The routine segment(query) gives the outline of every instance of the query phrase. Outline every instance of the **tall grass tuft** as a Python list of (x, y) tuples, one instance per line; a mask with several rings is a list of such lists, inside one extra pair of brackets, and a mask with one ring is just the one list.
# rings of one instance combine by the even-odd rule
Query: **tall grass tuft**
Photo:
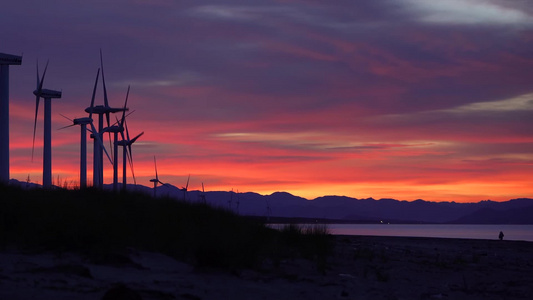
[(332, 239), (326, 224), (309, 224), (305, 225), (293, 224), (287, 224), (280, 229), (280, 236), (281, 240), (280, 244), (286, 248), (281, 253), (285, 255), (292, 256), (296, 255), (313, 260), (317, 263), (317, 269), (324, 273), (327, 265), (327, 257), (329, 256), (332, 249)]
[(258, 221), (239, 216), (226, 210), (214, 208), (204, 204), (185, 202), (169, 198), (153, 198), (146, 194), (129, 192), (118, 193), (106, 192), (90, 188), (82, 190), (57, 189), (53, 190), (31, 189), (27, 190), (10, 186), (0, 186), (0, 247), (15, 246), (23, 250), (38, 251), (74, 251), (93, 256), (124, 252), (128, 247), (167, 254), (180, 260), (192, 263), (199, 267), (234, 268), (253, 268), (261, 265), (262, 260), (272, 255), (280, 255), (274, 249), (296, 249), (291, 251), (281, 251), (285, 254), (300, 255), (313, 260), (327, 252), (327, 245), (323, 243), (328, 234), (326, 228), (294, 228), (279, 232), (267, 227)]

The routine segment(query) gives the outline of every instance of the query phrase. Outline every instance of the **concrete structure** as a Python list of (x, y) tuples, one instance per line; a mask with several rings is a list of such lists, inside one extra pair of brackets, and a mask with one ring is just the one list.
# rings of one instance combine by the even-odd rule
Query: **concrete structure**
[(21, 65), (22, 61), (22, 56), (11, 55), (9, 54), (0, 53), (0, 183), (8, 183), (10, 178), (9, 165), (10, 156), (9, 155), (9, 65)]
[(52, 164), (51, 141), (51, 99), (58, 99), (62, 97), (62, 92), (48, 89), (43, 89), (43, 84), (48, 65), (48, 61), (47, 63), (41, 79), (39, 81), (39, 73), (37, 68), (37, 88), (32, 92), (36, 97), (36, 103), (35, 118), (33, 139), (32, 158), (35, 139), (35, 134), (38, 112), (39, 102), (40, 98), (44, 98), (44, 134), (43, 157), (43, 188), (51, 189), (52, 183)]

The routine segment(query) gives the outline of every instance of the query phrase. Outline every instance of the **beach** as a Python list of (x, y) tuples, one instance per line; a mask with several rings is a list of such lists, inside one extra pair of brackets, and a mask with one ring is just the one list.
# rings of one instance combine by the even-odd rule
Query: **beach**
[(231, 270), (199, 269), (161, 254), (129, 249), (123, 253), (108, 256), (100, 260), (71, 253), (43, 253), (6, 249), (0, 250), (0, 299), (102, 299), (109, 289), (120, 286), (131, 290), (143, 299), (383, 299), (533, 299), (533, 242), (488, 240), (335, 235), (332, 239), (334, 245), (331, 254), (326, 261), (315, 261), (298, 258), (276, 261), (266, 259), (257, 270)]

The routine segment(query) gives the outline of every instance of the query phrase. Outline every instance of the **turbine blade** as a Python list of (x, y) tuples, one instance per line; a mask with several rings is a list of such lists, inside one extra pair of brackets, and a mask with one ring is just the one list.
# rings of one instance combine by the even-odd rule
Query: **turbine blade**
[(93, 119), (92, 118), (92, 111), (94, 107), (94, 103), (95, 97), (97, 86), (98, 81), (100, 72), (100, 69), (98, 69), (96, 78), (95, 83), (93, 90), (91, 101), (91, 110), (90, 108), (89, 118)]
[(134, 181), (134, 184), (136, 184), (136, 179), (134, 171), (133, 160), (131, 149), (131, 145), (128, 145), (128, 149), (129, 149), (127, 153), (130, 166), (131, 172), (132, 172), (132, 176)]
[(130, 86), (128, 86), (126, 97), (122, 113), (121, 121), (120, 126), (124, 126), (123, 125), (125, 118), (125, 113), (127, 108), (127, 104), (130, 90)]
[(111, 165), (114, 165), (113, 161), (110, 156), (106, 149), (103, 145), (102, 143), (101, 146), (103, 150), (108, 158), (109, 161)]
[(74, 122), (73, 119), (71, 119), (60, 113), (61, 116), (68, 120), (72, 122)]
[(134, 185), (137, 185), (136, 181), (136, 177), (134, 173), (133, 162), (132, 162), (131, 166), (132, 176), (134, 181)]
[(34, 153), (35, 138), (36, 134), (36, 128), (38, 113), (39, 103), (40, 97), (38, 96), (36, 96), (36, 104), (35, 113), (34, 126), (33, 135), (32, 152), (32, 158), (31, 160), (33, 163)]
[(204, 187), (204, 183), (202, 181), (202, 192), (205, 193)]
[(189, 183), (190, 178), (190, 174), (189, 174), (185, 188), (185, 190), (187, 190)]
[(100, 135), (97, 131), (93, 123), (89, 123), (91, 124), (92, 132), (94, 136), (98, 143), (105, 153), (109, 160), (112, 165), (113, 165), (113, 162), (106, 149), (103, 144), (102, 139), (101, 141)]
[[(104, 103), (105, 107), (109, 107), (109, 105), (108, 100), (106, 87), (104, 74), (103, 59), (102, 51), (100, 48), (100, 58), (101, 62), (102, 76), (103, 83), (104, 95)], [(108, 127), (109, 125), (109, 116), (108, 118)]]
[[(125, 137), (124, 130), (121, 130), (120, 132), (122, 140), (125, 141)], [(121, 123), (119, 119), (118, 121), (118, 117), (115, 116), (117, 121), (115, 124), (119, 124)]]
[(126, 152), (128, 160), (130, 164), (130, 168), (132, 168), (133, 164), (132, 154), (132, 150), (131, 145), (127, 145), (127, 147), (125, 144), (124, 148)]
[(128, 86), (126, 97), (123, 110), (122, 112), (122, 116), (119, 122), (118, 117), (117, 119), (119, 128), (121, 128), (120, 132), (121, 134), (122, 140), (125, 140), (124, 129), (125, 116), (125, 112), (127, 108), (128, 97), (129, 97), (130, 86)]
[[(100, 57), (101, 63), (102, 75), (104, 94), (104, 106), (109, 109), (109, 105), (107, 91), (105, 81), (104, 71), (103, 62), (103, 58), (102, 51), (100, 48)], [(110, 124), (110, 113), (108, 112), (105, 113), (106, 117), (107, 125), (109, 128)], [(113, 148), (111, 138), (111, 134), (109, 131), (108, 136), (109, 139), (111, 152), (114, 150), (112, 150)]]
[[(106, 131), (108, 132), (108, 136), (110, 147), (111, 156), (113, 156), (113, 151), (114, 147), (113, 146), (113, 142), (111, 137), (111, 133), (110, 131)], [(109, 124), (109, 120), (108, 123), (108, 128), (110, 127)]]
[(130, 139), (130, 137), (128, 128), (126, 118), (124, 121), (124, 128), (125, 126), (127, 140), (129, 145), (131, 146), (131, 143), (133, 143)]
[[(125, 115), (126, 119), (128, 118), (126, 117), (128, 117), (135, 112), (137, 111), (134, 110)], [(116, 121), (117, 120), (115, 123), (111, 124), (111, 126), (118, 125), (120, 121), (119, 122), (118, 117), (116, 117)]]
[(158, 176), (157, 168), (156, 159), (154, 155), (154, 161), (155, 171), (156, 177), (155, 179), (159, 181)]
[(133, 144), (138, 138), (144, 134), (144, 132), (141, 132), (140, 134), (135, 137), (131, 140), (129, 142), (130, 147), (132, 143)]
[(39, 94), (41, 92), (44, 81), (45, 76), (46, 74), (49, 61), (47, 61), (42, 77), (39, 83), (39, 87), (38, 90)]
[(106, 114), (105, 112), (107, 125), (109, 128), (110, 124), (110, 112), (106, 112)]
[(37, 58), (36, 67), (36, 89), (38, 92), (40, 83), (39, 77), (39, 73), (38, 60)]
[(60, 130), (71, 127), (76, 126), (76, 124), (70, 124), (72, 125), (68, 125), (57, 129), (58, 130)]
[(133, 157), (132, 154), (132, 145), (138, 137), (139, 137), (145, 132), (143, 132), (139, 135), (132, 141), (130, 141), (130, 139), (127, 124), (126, 119), (125, 121), (125, 125), (127, 137), (127, 143), (126, 143), (128, 151), (127, 152), (131, 170), (133, 179), (134, 179), (134, 183), (136, 184), (136, 179), (134, 171)]

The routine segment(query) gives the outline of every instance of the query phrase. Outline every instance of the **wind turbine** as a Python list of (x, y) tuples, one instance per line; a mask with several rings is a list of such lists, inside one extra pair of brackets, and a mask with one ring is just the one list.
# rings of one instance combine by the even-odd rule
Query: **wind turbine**
[(187, 180), (186, 186), (181, 188), (181, 189), (178, 190), (183, 191), (184, 195), (184, 200), (187, 200), (187, 193), (190, 177), (190, 173)]
[(9, 171), (9, 65), (21, 65), (23, 57), (9, 54), (0, 53), (0, 183), (8, 183), (10, 178)]
[(109, 127), (104, 128), (104, 132), (113, 133), (114, 138), (113, 143), (114, 150), (113, 155), (114, 155), (113, 162), (113, 189), (116, 193), (118, 190), (118, 145), (119, 147), (118, 139), (118, 135), (120, 132), (123, 136), (124, 126), (123, 126), (125, 119), (125, 112), (127, 109), (127, 103), (130, 89), (129, 85), (128, 88), (123, 110), (122, 111), (122, 115), (121, 120), (117, 122), (117, 125), (107, 126)]
[(127, 186), (126, 162), (128, 159), (131, 168), (133, 180), (136, 186), (136, 181), (134, 172), (133, 163), (132, 149), (132, 145), (138, 138), (144, 134), (144, 132), (142, 132), (136, 136), (131, 140), (130, 137), (126, 119), (124, 121), (124, 127), (126, 132), (126, 136), (124, 136), (124, 131), (122, 131), (122, 140), (118, 141), (118, 145), (123, 147), (123, 190), (126, 190)]
[(158, 176), (156, 160), (155, 156), (154, 155), (154, 159), (155, 173), (156, 177), (153, 179), (149, 179), (151, 180), (149, 181), (154, 183), (154, 189), (153, 187), (154, 193), (154, 199), (156, 196), (156, 191), (157, 185), (159, 182), (162, 186), (163, 185), (165, 184), (159, 180)]
[(80, 142), (80, 188), (84, 190), (87, 186), (87, 145), (86, 147), (87, 139), (87, 125), (92, 123), (92, 119), (88, 117), (78, 118), (72, 120), (64, 116), (62, 116), (70, 120), (73, 124), (60, 128), (62, 129), (78, 125), (81, 127)]
[[(86, 112), (91, 114), (93, 113), (99, 115), (98, 124), (98, 130), (93, 133), (94, 135), (98, 135), (100, 140), (102, 140), (103, 131), (104, 127), (104, 120), (103, 116), (106, 115), (107, 126), (110, 127), (110, 113), (114, 113), (121, 112), (124, 108), (113, 108), (109, 106), (104, 74), (103, 63), (102, 51), (100, 49), (100, 58), (102, 73), (102, 78), (104, 94), (104, 105), (91, 106), (85, 109)], [(93, 152), (93, 178), (94, 186), (101, 188), (103, 187), (103, 148), (96, 143), (94, 143)]]
[(40, 81), (39, 78), (38, 62), (37, 65), (37, 88), (32, 92), (36, 97), (36, 104), (32, 151), (32, 159), (33, 161), (35, 138), (36, 128), (39, 104), (40, 97), (44, 99), (44, 135), (43, 158), (43, 187), (48, 189), (51, 188), (52, 182), (51, 159), (51, 99), (56, 99), (61, 98), (63, 92), (46, 89), (42, 89), (48, 65), (48, 61)]
[(202, 181), (202, 192), (198, 194), (198, 201), (204, 204), (206, 204), (206, 199), (204, 187), (204, 183)]
[[(92, 118), (92, 114), (90, 112), (89, 117), (77, 118), (72, 120), (64, 116), (62, 116), (71, 121), (73, 124), (60, 128), (62, 129), (78, 125), (81, 127), (81, 131), (80, 152), (80, 188), (84, 190), (87, 186), (87, 134), (86, 134), (88, 130), (87, 125), (91, 125), (91, 131), (96, 131), (94, 127)], [(91, 104), (91, 108), (94, 104), (94, 100), (99, 76), (100, 69), (98, 69), (95, 84), (93, 90)], [(100, 146), (103, 147), (102, 141), (99, 141)], [(106, 150), (106, 154), (109, 156)]]
[(233, 187), (230, 193), (230, 199), (228, 201), (228, 205), (230, 212), (232, 209), (232, 208), (233, 194), (234, 194)]
[(239, 209), (240, 201), (239, 192), (237, 189), (236, 198), (236, 211), (238, 215), (239, 213)]
[(272, 215), (272, 211), (268, 199), (265, 198), (266, 204), (266, 213), (267, 223), (270, 222), (270, 219)]

